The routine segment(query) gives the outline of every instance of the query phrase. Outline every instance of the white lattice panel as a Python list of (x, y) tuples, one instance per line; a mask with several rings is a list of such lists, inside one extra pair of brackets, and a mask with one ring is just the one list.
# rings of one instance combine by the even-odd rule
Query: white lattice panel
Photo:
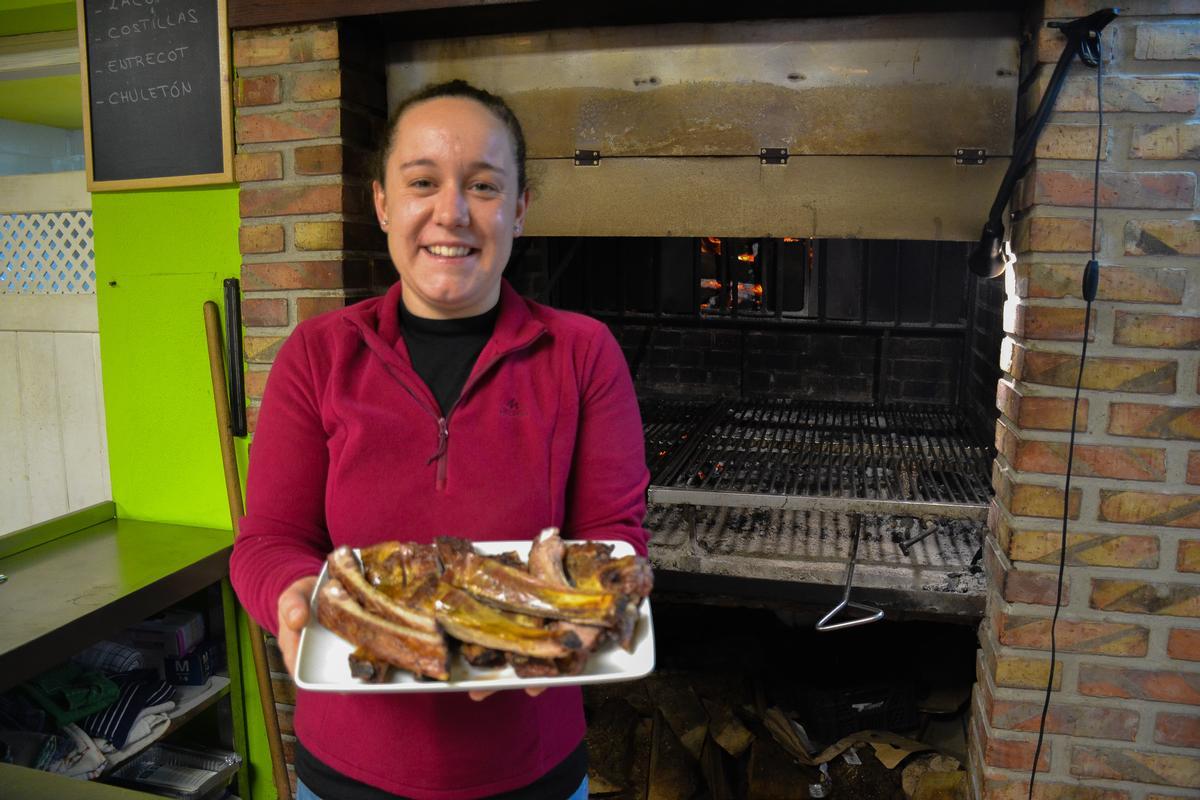
[(95, 277), (92, 220), (90, 211), (63, 211), (55, 212), (0, 214), (0, 294), (95, 294)]

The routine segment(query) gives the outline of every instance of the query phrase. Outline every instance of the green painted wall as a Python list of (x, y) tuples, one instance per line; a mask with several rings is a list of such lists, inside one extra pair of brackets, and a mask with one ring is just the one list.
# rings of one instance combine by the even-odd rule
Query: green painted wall
[[(35, 78), (0, 81), (0, 119), (4, 119), (76, 130), (82, 127), (82, 112), (80, 78), (77, 68), (72, 74)], [(56, 0), (0, 0), (0, 37), (76, 29), (76, 3)]]
[[(229, 529), (230, 520), (218, 439), (202, 308), (207, 299), (222, 305), (222, 280), (240, 274), (238, 193), (236, 187), (98, 193), (93, 195), (93, 217), (101, 357), (112, 490), (119, 517)], [(245, 626), (241, 630), (242, 673), (247, 681), (245, 699), (254, 800), (274, 797), (267, 746)], [(245, 475), (246, 443), (239, 439), (240, 474)]]
[(57, 0), (0, 0), (0, 36), (17, 35), (62, 30), (76, 30), (76, 3)]
[(239, 275), (237, 190), (233, 188), (197, 188), (191, 189), (93, 194), (93, 207), (100, 339), (113, 496), (121, 517), (228, 528), (229, 518), (216, 433), (202, 310), (204, 300), (221, 301), (223, 278)]
[(76, 74), (38, 78), (0, 81), (0, 119), (4, 119), (74, 130), (82, 128), (82, 108), (80, 75)]

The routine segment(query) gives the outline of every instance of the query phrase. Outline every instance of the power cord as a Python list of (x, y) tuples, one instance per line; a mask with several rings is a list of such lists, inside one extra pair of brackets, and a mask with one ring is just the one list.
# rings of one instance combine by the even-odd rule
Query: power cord
[(1098, 120), (1096, 153), (1094, 165), (1093, 209), (1090, 258), (1085, 267), (1082, 283), (1082, 295), (1085, 302), (1085, 312), (1082, 344), (1071, 419), (1065, 480), (1061, 536), (1056, 595), (1050, 630), (1050, 664), (1044, 703), (1040, 718), (1039, 729), (1031, 770), (1028, 798), (1032, 800), (1037, 771), (1053, 689), (1057, 650), (1055, 629), (1059, 614), (1064, 583), (1071, 482), (1077, 418), (1090, 329), (1092, 305), (1098, 291), (1099, 266), (1096, 259), (1097, 247), (1099, 175), (1104, 145), (1102, 78), (1103, 72), (1099, 34), (1094, 41), (1096, 67)]

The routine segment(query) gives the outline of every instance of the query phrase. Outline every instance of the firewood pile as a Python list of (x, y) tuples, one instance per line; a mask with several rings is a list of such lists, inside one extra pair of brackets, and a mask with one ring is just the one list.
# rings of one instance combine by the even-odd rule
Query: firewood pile
[(741, 796), (757, 798), (796, 797), (795, 787), (820, 782), (820, 770), (795, 764), (761, 724), (756, 724), (752, 698), (734, 680), (682, 673), (661, 672), (635, 683), (592, 686), (585, 690), (585, 702), (589, 715), (588, 744), (590, 764), (589, 793), (624, 800), (709, 797), (713, 800), (733, 800)]
[[(959, 689), (953, 674), (919, 659), (926, 642), (949, 639), (940, 625), (924, 629), (878, 630), (858, 644), (849, 637), (828, 639), (783, 625), (774, 615), (751, 611), (661, 603), (655, 608), (659, 663), (655, 672), (641, 681), (584, 686), (591, 796), (612, 800), (792, 800), (811, 797), (842, 800), (952, 800), (965, 788), (963, 722), (970, 687)], [(848, 715), (841, 709), (860, 705), (872, 678), (897, 685), (909, 659), (921, 665), (943, 691), (923, 687), (911, 714)], [(872, 646), (894, 655), (884, 664), (859, 647)], [(831, 666), (842, 682), (828, 680)], [(823, 702), (805, 702), (815, 692)], [(874, 695), (893, 700), (902, 693)], [(912, 726), (884, 724), (901, 719)]]
[(965, 775), (958, 762), (898, 735), (869, 731), (851, 736), (816, 753), (793, 723), (794, 717), (775, 707), (762, 708), (764, 698), (742, 690), (737, 681), (710, 675), (664, 672), (635, 683), (586, 686), (585, 705), (588, 713), (589, 795), (610, 800), (798, 800), (811, 797), (832, 800), (954, 800), (965, 795)]

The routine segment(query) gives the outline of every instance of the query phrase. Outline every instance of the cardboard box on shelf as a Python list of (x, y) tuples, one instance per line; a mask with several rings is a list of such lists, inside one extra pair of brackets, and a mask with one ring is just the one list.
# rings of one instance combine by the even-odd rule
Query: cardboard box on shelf
[(197, 646), (191, 653), (181, 657), (168, 656), (163, 660), (164, 678), (168, 683), (178, 685), (202, 685), (214, 674), (224, 667), (224, 651), (221, 643), (214, 641), (206, 641)]
[(203, 615), (199, 612), (173, 609), (161, 613), (127, 629), (126, 634), (131, 644), (140, 649), (152, 653), (157, 651), (165, 657), (181, 657), (192, 651), (205, 638), (205, 627)]

